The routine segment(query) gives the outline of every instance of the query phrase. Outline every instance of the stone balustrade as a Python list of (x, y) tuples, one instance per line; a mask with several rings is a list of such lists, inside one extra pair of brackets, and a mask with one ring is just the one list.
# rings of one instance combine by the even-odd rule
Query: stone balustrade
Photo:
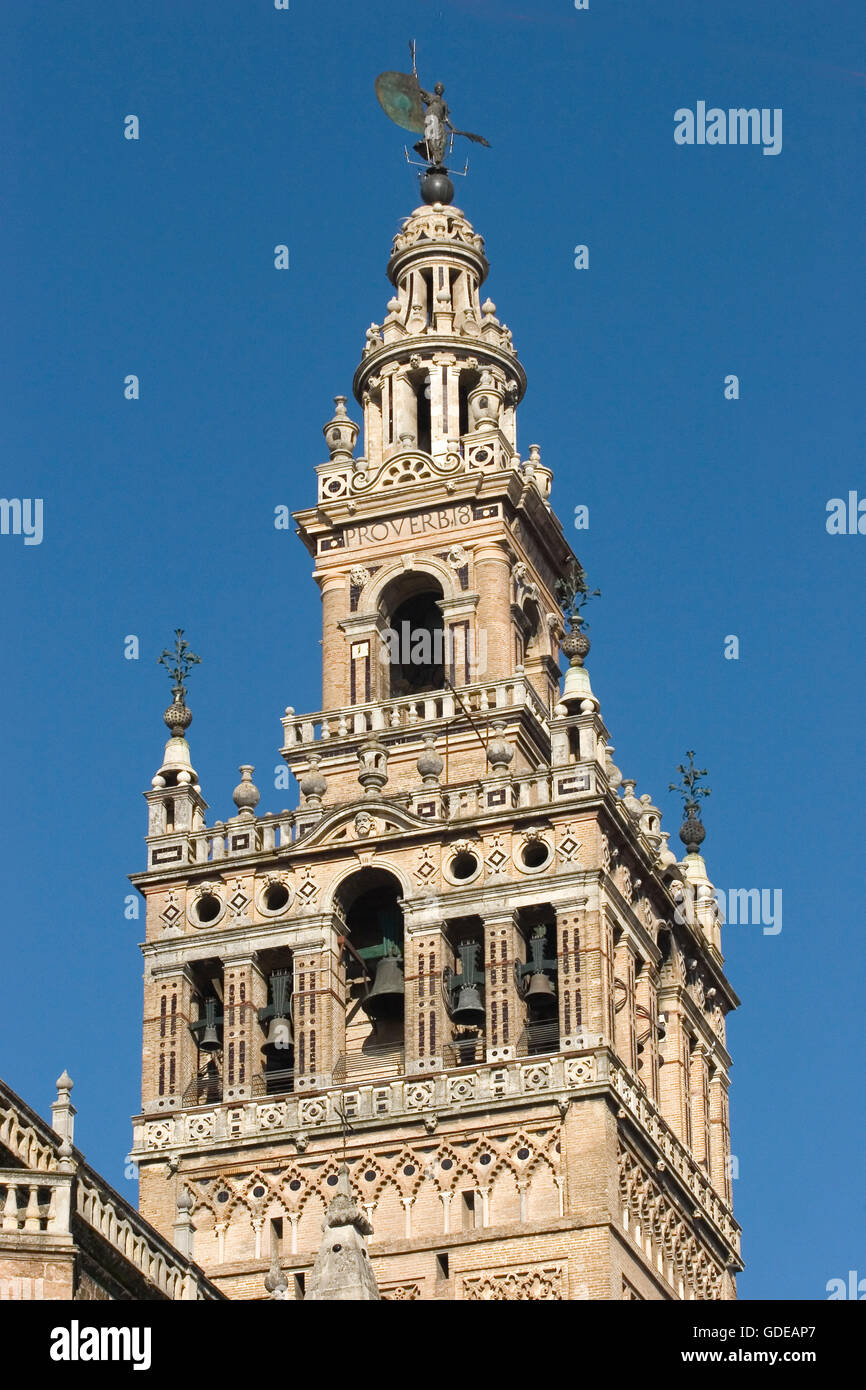
[[(313, 814), (308, 807), (294, 812), (268, 813), (261, 817), (245, 817), (184, 834), (170, 832), (163, 836), (150, 836), (151, 868), (165, 863), (173, 868), (179, 863), (212, 863), (290, 847), (314, 826), (317, 819), (337, 808), (326, 800), (324, 806)], [(598, 769), (595, 763), (585, 762), (558, 769), (542, 768), (532, 772), (507, 777), (509, 808), (544, 806), (567, 799), (595, 795), (598, 788)], [(487, 811), (484, 791), (494, 784), (489, 778), (486, 782), (455, 783), (442, 787), (442, 820), (451, 822), (474, 818)], [(391, 804), (412, 810), (413, 793), (396, 793), (387, 797)], [(180, 853), (164, 859), (166, 848), (179, 845)]]
[(45, 1173), (33, 1174), (20, 1169), (5, 1169), (0, 1169), (0, 1229), (5, 1233), (49, 1233), (57, 1235), (68, 1234), (71, 1178), (70, 1174)]
[(171, 1300), (201, 1300), (209, 1298), (194, 1270), (168, 1241), (164, 1241), (139, 1216), (136, 1212), (106, 1186), (102, 1187), (88, 1171), (79, 1174), (76, 1184), (75, 1208), (78, 1215)]
[(525, 707), (531, 708), (549, 737), (550, 714), (526, 677), (519, 675), (495, 682), (482, 682), (460, 688), (460, 700), (449, 690), (356, 705), (351, 709), (297, 716), (289, 707), (282, 721), (284, 730), (283, 754), (336, 739), (344, 741), (354, 736), (364, 737), (373, 732), (423, 727), (425, 734), (436, 734), (436, 724), (465, 716), (460, 703), (474, 715), (511, 711)]

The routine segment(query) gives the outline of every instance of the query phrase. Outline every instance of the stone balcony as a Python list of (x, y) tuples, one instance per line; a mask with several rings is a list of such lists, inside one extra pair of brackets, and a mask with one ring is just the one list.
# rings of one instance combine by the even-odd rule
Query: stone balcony
[(326, 753), (325, 744), (339, 740), (339, 752), (374, 733), (381, 733), (387, 745), (389, 731), (423, 730), (425, 735), (440, 736), (448, 722), (465, 717), (464, 709), (485, 720), (491, 715), (505, 718), (523, 709), (529, 710), (549, 741), (551, 714), (526, 677), (520, 673), (514, 677), (492, 682), (480, 682), (459, 688), (459, 699), (450, 689), (359, 704), (347, 710), (327, 711), (298, 716), (290, 706), (283, 719), (284, 743), (281, 753), (287, 758), (296, 751)]

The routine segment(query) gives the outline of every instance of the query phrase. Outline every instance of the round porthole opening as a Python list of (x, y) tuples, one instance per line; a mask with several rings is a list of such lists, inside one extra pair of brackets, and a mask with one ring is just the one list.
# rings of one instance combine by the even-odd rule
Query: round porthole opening
[(460, 881), (469, 880), (477, 870), (479, 861), (475, 855), (468, 851), (460, 851), (455, 857), (451, 865), (451, 872), (454, 879)]
[(522, 861), (525, 867), (532, 869), (539, 868), (546, 864), (549, 858), (549, 848), (543, 840), (535, 840), (526, 844), (522, 851)]
[(198, 899), (195, 910), (199, 922), (206, 924), (215, 920), (220, 915), (221, 905), (219, 900), (213, 893), (206, 893)]
[(289, 890), (284, 883), (279, 882), (268, 884), (264, 894), (264, 904), (267, 911), (272, 912), (277, 912), (285, 908), (289, 901)]

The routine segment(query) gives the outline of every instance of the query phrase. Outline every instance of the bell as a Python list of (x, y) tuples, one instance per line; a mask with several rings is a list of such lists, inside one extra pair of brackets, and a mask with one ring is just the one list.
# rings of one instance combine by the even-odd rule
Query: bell
[(290, 1020), (286, 1017), (276, 1016), (271, 1019), (264, 1046), (267, 1048), (277, 1050), (287, 1050), (291, 1047), (293, 1039)]
[(203, 1031), (199, 1045), (200, 1050), (207, 1052), (217, 1052), (222, 1048), (216, 1026), (216, 1000), (212, 999), (205, 1000), (205, 1021), (206, 1025)]
[(535, 973), (531, 976), (525, 997), (532, 1013), (535, 1018), (544, 1018), (552, 1016), (556, 1012), (557, 1000), (556, 992), (550, 978), (545, 973)]
[(293, 1042), (292, 1024), (291, 971), (286, 969), (276, 971), (271, 975), (269, 983), (270, 1003), (258, 1013), (259, 1022), (263, 1025), (269, 1019), (269, 1024), (264, 1045), (269, 1050), (284, 1051), (290, 1048)]
[(386, 955), (380, 959), (377, 966), (375, 980), (361, 1004), (363, 1011), (374, 1021), (389, 1021), (403, 1018), (405, 990), (402, 958), (391, 955)]
[(473, 984), (462, 986), (459, 990), (451, 1016), (454, 1023), (462, 1027), (483, 1026), (485, 1021), (485, 1010), (477, 985)]

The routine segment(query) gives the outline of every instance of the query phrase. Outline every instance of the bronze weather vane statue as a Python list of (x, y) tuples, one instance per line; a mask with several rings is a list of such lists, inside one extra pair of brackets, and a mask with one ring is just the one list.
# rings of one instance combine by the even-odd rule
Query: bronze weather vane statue
[(375, 84), (376, 95), (383, 109), (394, 123), (423, 137), (414, 146), (415, 151), (425, 159), (427, 167), (421, 182), (422, 196), (426, 202), (451, 203), (455, 190), (443, 161), (453, 147), (454, 138), (458, 136), (488, 147), (490, 143), (481, 135), (456, 129), (450, 119), (450, 109), (444, 98), (444, 85), (438, 81), (431, 93), (421, 86), (417, 72), (414, 40), (409, 45), (412, 58), (412, 74), (386, 71), (377, 77)]

